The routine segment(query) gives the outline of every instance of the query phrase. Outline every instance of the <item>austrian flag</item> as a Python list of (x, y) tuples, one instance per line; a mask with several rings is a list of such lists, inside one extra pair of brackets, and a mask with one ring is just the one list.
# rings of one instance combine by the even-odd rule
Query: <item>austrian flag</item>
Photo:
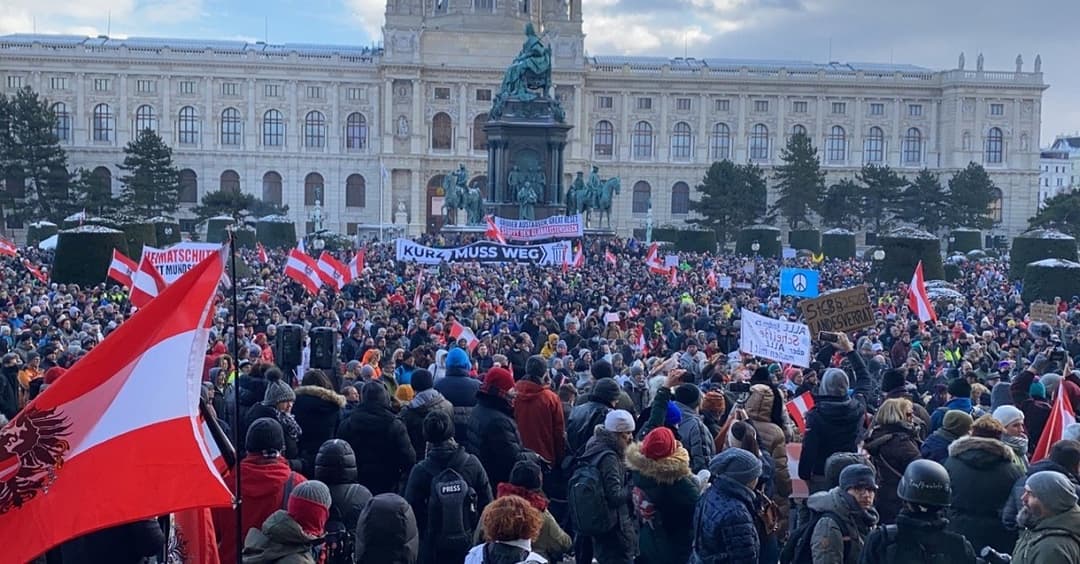
[(319, 273), (326, 285), (330, 286), (339, 291), (347, 285), (351, 280), (349, 276), (348, 268), (326, 251), (323, 251), (318, 261)]
[(0, 255), (15, 257), (18, 253), (16, 245), (8, 239), (0, 237)]
[(807, 391), (786, 403), (786, 408), (793, 421), (798, 427), (800, 431), (805, 434), (806, 430), (806, 415), (814, 406), (814, 402), (812, 393)]
[(323, 283), (319, 267), (314, 259), (306, 254), (303, 249), (303, 240), (301, 240), (296, 247), (289, 252), (284, 271), (284, 274), (303, 286), (312, 294), (317, 294)]
[(924, 281), (922, 261), (920, 260), (916, 267), (911, 284), (908, 289), (910, 310), (916, 314), (920, 322), (933, 321), (937, 321), (936, 314), (926, 289)]
[(166, 289), (167, 284), (154, 265), (150, 261), (147, 254), (143, 254), (137, 269), (132, 276), (132, 284), (129, 299), (134, 306), (140, 308), (144, 307)]
[(124, 286), (130, 288), (132, 284), (132, 276), (139, 266), (136, 262), (118, 251), (114, 249), (112, 254), (112, 258), (108, 272), (108, 277), (120, 283)]

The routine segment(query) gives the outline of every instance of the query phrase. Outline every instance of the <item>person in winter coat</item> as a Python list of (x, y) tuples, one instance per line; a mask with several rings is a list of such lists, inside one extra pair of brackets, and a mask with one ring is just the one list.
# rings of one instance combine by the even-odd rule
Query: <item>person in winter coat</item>
[(372, 497), (371, 491), (357, 482), (357, 474), (356, 457), (349, 443), (340, 439), (330, 439), (321, 446), (316, 456), (314, 464), (314, 479), (321, 481), (328, 486), (333, 500), (330, 521), (339, 522), (348, 530), (354, 530), (361, 511)]
[(1025, 428), (1025, 413), (1013, 405), (999, 406), (991, 416), (1002, 425), (1004, 431), (999, 439), (1012, 449), (1017, 460), (1021, 462), (1024, 470), (1026, 471), (1028, 464), (1029, 441)]
[(144, 519), (138, 521), (107, 528), (67, 541), (59, 547), (59, 551), (63, 564), (96, 564), (106, 562), (113, 564), (142, 564), (146, 559), (160, 553), (165, 545), (166, 537), (157, 519)]
[(515, 495), (510, 495), (497, 499), (484, 510), (481, 519), (484, 536), (488, 541), (472, 548), (465, 557), (464, 564), (523, 564), (548, 562), (545, 558), (532, 550), (532, 542), (541, 532), (543, 520), (541, 514), (524, 499)]
[(248, 530), (242, 555), (244, 564), (317, 564), (311, 549), (321, 541), (332, 501), (328, 487), (317, 479), (299, 484), (292, 492), (287, 503), (287, 509), (274, 512), (259, 528)]
[(811, 538), (811, 551), (813, 564), (854, 564), (858, 562), (867, 536), (877, 523), (878, 517), (873, 505), (878, 490), (873, 468), (862, 464), (855, 464), (845, 467), (840, 476), (839, 485), (825, 492), (812, 494), (806, 503), (810, 510), (823, 515), (814, 526)]
[[(609, 531), (595, 536), (577, 535), (575, 539), (575, 555), (578, 562), (591, 562), (594, 555), (598, 562), (632, 562), (637, 552), (637, 528), (631, 515), (625, 461), (626, 450), (632, 442), (635, 425), (632, 414), (624, 410), (611, 410), (605, 417), (602, 425), (597, 426), (576, 463), (596, 466), (604, 488), (603, 496), (608, 505), (607, 510), (614, 513), (615, 526)], [(578, 512), (580, 508), (571, 508), (571, 512)]]
[(676, 405), (680, 412), (681, 420), (678, 426), (679, 438), (690, 455), (690, 470), (695, 473), (707, 468), (712, 457), (715, 453), (714, 438), (703, 421), (699, 409), (702, 399), (701, 390), (694, 384), (684, 383), (676, 387), (673, 394)]
[(1069, 564), (1080, 562), (1080, 509), (1074, 484), (1064, 475), (1054, 471), (1044, 471), (1031, 475), (1026, 481), (1022, 507), (1017, 518), (1018, 524), (1023, 528), (1011, 561), (1016, 564)]
[(686, 563), (691, 554), (694, 509), (701, 491), (689, 468), (689, 454), (676, 440), (671, 430), (665, 427), (659, 427), (648, 433), (642, 442), (629, 445), (626, 452), (626, 463), (631, 472), (633, 488), (633, 501), (639, 524), (638, 532), (639, 546), (638, 564)]
[(19, 410), (19, 405), (20, 389), (18, 381), (18, 364), (19, 358), (16, 353), (7, 353), (3, 356), (2, 365), (0, 368), (0, 414), (9, 420), (13, 419)]
[[(559, 562), (564, 554), (568, 553), (572, 547), (572, 538), (562, 529), (548, 510), (549, 500), (542, 491), (543, 481), (540, 465), (528, 460), (523, 460), (514, 465), (510, 481), (498, 484), (496, 497), (500, 498), (512, 495), (521, 497), (540, 513), (543, 521), (539, 535), (532, 541), (532, 550), (544, 557), (549, 562)], [(493, 540), (483, 538), (483, 530), (481, 526), (476, 532), (474, 541), (478, 543)]]
[(603, 378), (596, 381), (591, 391), (586, 397), (586, 401), (573, 407), (566, 426), (567, 441), (570, 454), (580, 454), (593, 435), (595, 427), (603, 423), (608, 413), (613, 409), (619, 398), (621, 391), (617, 382), (610, 378)]
[(948, 448), (955, 441), (968, 435), (974, 422), (970, 415), (962, 411), (956, 410), (950, 410), (944, 415), (942, 427), (930, 434), (920, 447), (920, 454), (921, 458), (934, 461), (943, 464), (948, 457)]
[(333, 391), (331, 381), (319, 368), (307, 371), (302, 381), (302, 385), (295, 390), (295, 401), (292, 407), (292, 414), (302, 431), (298, 443), (299, 454), (303, 464), (303, 473), (307, 476), (313, 474), (316, 454), (326, 441), (335, 437), (337, 427), (341, 419), (341, 413), (346, 403), (345, 397)]
[(912, 403), (912, 407), (915, 418), (913, 425), (920, 434), (921, 439), (929, 432), (931, 419), (930, 414), (922, 404), (917, 394), (911, 392), (915, 391), (915, 385), (909, 385), (905, 377), (906, 370), (898, 368), (903, 365), (894, 365), (898, 367), (885, 370), (882, 373), (881, 389), (887, 399), (909, 399)]
[(931, 432), (935, 431), (942, 426), (945, 413), (951, 410), (959, 410), (972, 415), (973, 419), (982, 414), (973, 404), (970, 398), (971, 392), (971, 385), (963, 378), (955, 378), (949, 381), (947, 388), (948, 400), (943, 406), (936, 408), (931, 415)]
[(389, 493), (378, 495), (371, 499), (364, 508), (357, 523), (355, 539), (355, 564), (413, 564), (417, 562), (419, 547), (419, 537), (416, 520), (411, 507), (403, 498), (395, 494)]
[[(1052, 408), (1047, 401), (1047, 391), (1042, 382), (1035, 380), (1036, 374), (1030, 370), (1024, 370), (1008, 384), (1012, 405), (1019, 409), (1023, 414), (1024, 427), (1029, 438), (1029, 454), (1034, 452), (1050, 414)], [(1058, 389), (1064, 389), (1059, 383)]]
[(869, 454), (879, 474), (881, 490), (877, 496), (874, 504), (879, 516), (879, 522), (883, 524), (893, 524), (902, 504), (897, 496), (897, 487), (908, 464), (920, 457), (920, 445), (913, 422), (916, 418), (910, 401), (906, 399), (889, 399), (882, 404), (875, 415), (874, 428), (864, 447)]
[(1010, 553), (1016, 540), (1015, 533), (1006, 529), (1001, 522), (1001, 513), (1011, 492), (1013, 485), (1024, 473), (1015, 462), (1015, 456), (1010, 448), (999, 440), (1003, 430), (1002, 426), (988, 415), (976, 420), (972, 430), (972, 436), (958, 439), (949, 446), (949, 458), (943, 463), (949, 474), (952, 487), (951, 506), (949, 512), (949, 530), (964, 535), (979, 553), (983, 547), (990, 546), (999, 552)]
[(1039, 472), (1046, 471), (1054, 471), (1064, 475), (1077, 486), (1078, 495), (1080, 492), (1080, 442), (1072, 440), (1060, 440), (1052, 445), (1046, 458), (1031, 464), (1025, 476), (1017, 480), (1013, 486), (1010, 496), (1002, 512), (1002, 524), (1010, 531), (1018, 531), (1017, 516), (1023, 506), (1022, 498), (1027, 478)]
[(747, 451), (737, 448), (731, 448), (712, 458), (708, 468), (712, 476), (710, 486), (697, 502), (693, 519), (693, 540), (690, 564), (702, 564), (721, 562), (728, 564), (758, 564), (760, 548), (759, 534), (755, 522), (756, 509), (754, 488), (761, 473), (761, 460)]
[(551, 390), (546, 361), (542, 356), (536, 355), (529, 358), (525, 363), (525, 377), (515, 384), (514, 413), (523, 446), (536, 453), (552, 467), (559, 467), (566, 447), (564, 416), (562, 405), (557, 395)]
[(247, 411), (248, 425), (257, 419), (265, 417), (275, 419), (282, 427), (284, 434), (286, 447), (282, 453), (294, 470), (301, 471), (303, 466), (299, 449), (299, 441), (302, 434), (302, 430), (291, 412), (296, 396), (292, 388), (284, 380), (270, 380), (267, 385), (263, 401)]
[(508, 369), (498, 366), (489, 370), (478, 393), (476, 406), (470, 416), (467, 433), (466, 450), (476, 456), (484, 467), (490, 481), (496, 484), (509, 481), (510, 472), (522, 451), (522, 443), (514, 417), (514, 410), (512, 402), (512, 393), (514, 386), (513, 376)]
[(391, 410), (388, 392), (382, 384), (378, 381), (365, 383), (361, 391), (361, 405), (338, 427), (338, 437), (348, 442), (356, 455), (359, 482), (375, 494), (398, 491), (400, 481), (406, 476), (416, 462), (415, 455), (404, 424)]
[(471, 362), (465, 350), (455, 347), (445, 354), (445, 376), (436, 378), (435, 389), (453, 405), (453, 414), (456, 430), (455, 439), (461, 444), (465, 443), (468, 424), (472, 410), (477, 403), (477, 393), (481, 383), (470, 376)]
[(235, 384), (239, 389), (239, 403), (233, 408), (238, 419), (241, 423), (240, 436), (246, 436), (248, 424), (255, 419), (248, 418), (248, 411), (258, 404), (264, 399), (266, 390), (271, 378), (278, 380), (283, 379), (281, 371), (275, 367), (268, 367), (259, 366), (247, 373), (241, 372)]
[(756, 384), (751, 387), (750, 394), (743, 407), (757, 434), (757, 441), (760, 449), (770, 455), (775, 466), (772, 500), (776, 503), (781, 513), (781, 531), (785, 530), (789, 507), (788, 499), (792, 492), (792, 484), (789, 471), (785, 437), (782, 420), (776, 421), (776, 412), (773, 407), (778, 401), (782, 403), (782, 399), (775, 396), (774, 388), (764, 384)]
[[(423, 426), (424, 437), (428, 444), (424, 460), (414, 466), (409, 476), (405, 490), (405, 499), (412, 508), (419, 531), (419, 562), (426, 564), (436, 564), (461, 558), (465, 555), (464, 549), (458, 554), (441, 554), (436, 550), (437, 524), (429, 521), (428, 509), (432, 480), (448, 468), (458, 473), (476, 494), (476, 511), (481, 511), (492, 499), (492, 490), (486, 473), (479, 460), (454, 441), (454, 424), (451, 416), (442, 411), (434, 411), (426, 415)], [(468, 527), (475, 528), (478, 523), (466, 523)]]
[(452, 417), (454, 413), (454, 406), (438, 391), (434, 387), (433, 377), (427, 369), (416, 369), (411, 372), (412, 386), (416, 394), (409, 402), (404, 405), (399, 415), (405, 425), (417, 459), (423, 459), (426, 448), (426, 442), (423, 435), (423, 421), (430, 412), (441, 411)]

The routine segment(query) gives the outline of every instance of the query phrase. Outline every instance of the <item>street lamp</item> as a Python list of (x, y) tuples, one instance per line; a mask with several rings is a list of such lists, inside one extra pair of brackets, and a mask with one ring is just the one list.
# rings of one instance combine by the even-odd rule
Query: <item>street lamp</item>
[(324, 239), (317, 234), (312, 243), (313, 249), (320, 252), (325, 248), (326, 244)]
[(872, 254), (872, 258), (876, 261), (880, 261), (884, 260), (885, 256), (885, 251), (881, 249), (876, 249)]
[(755, 253), (759, 251), (761, 247), (760, 243), (755, 241), (751, 245), (751, 250)]

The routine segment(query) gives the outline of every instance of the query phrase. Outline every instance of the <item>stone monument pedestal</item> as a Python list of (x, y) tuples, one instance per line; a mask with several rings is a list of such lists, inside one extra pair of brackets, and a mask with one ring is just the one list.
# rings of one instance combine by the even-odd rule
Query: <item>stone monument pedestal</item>
[(564, 153), (568, 133), (572, 126), (563, 122), (563, 111), (556, 100), (540, 96), (530, 101), (508, 100), (499, 116), (483, 126), (488, 138), (488, 173), (491, 203), (497, 205), (499, 216), (518, 219), (517, 196), (511, 186), (511, 172), (535, 179), (538, 175), (543, 178), (542, 186), (533, 185), (537, 190), (534, 219), (542, 219), (560, 212), (565, 187)]

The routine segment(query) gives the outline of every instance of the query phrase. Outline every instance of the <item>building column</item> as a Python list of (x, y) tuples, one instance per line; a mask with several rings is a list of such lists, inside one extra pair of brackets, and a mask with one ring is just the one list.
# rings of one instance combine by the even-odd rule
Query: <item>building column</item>
[(377, 137), (380, 140), (379, 147), (375, 148), (379, 154), (388, 154), (392, 153), (394, 132), (393, 99), (394, 95), (393, 88), (393, 79), (386, 79), (384, 83), (381, 93), (382, 120), (380, 130), (378, 135), (372, 135), (372, 139)]
[[(87, 79), (85, 73), (77, 73), (75, 77), (76, 101), (74, 112), (71, 120), (72, 130), (72, 141), (73, 145), (85, 145), (89, 144), (89, 128), (92, 117), (88, 112), (86, 105), (85, 93), (86, 89), (85, 83)], [(168, 100), (168, 92), (166, 91), (165, 97), (166, 105)]]
[(464, 82), (459, 85), (458, 108), (459, 106), (459, 126), (456, 133), (455, 154), (464, 158), (471, 154), (471, 137), (472, 117), (468, 115), (467, 100), (468, 87)]
[(693, 162), (698, 163), (705, 163), (706, 167), (711, 164), (709, 152), (709, 142), (711, 134), (706, 112), (706, 108), (709, 98), (707, 94), (703, 93), (698, 96), (698, 121), (697, 134), (694, 138), (694, 143)]
[(631, 94), (627, 92), (621, 93), (622, 102), (620, 116), (621, 131), (616, 135), (620, 138), (616, 140), (619, 145), (619, 151), (615, 153), (615, 158), (625, 162), (631, 160), (633, 150), (632, 147), (632, 131), (633, 125), (631, 121), (629, 103), (630, 105)]
[(747, 126), (747, 108), (748, 98), (746, 94), (740, 94), (737, 101), (738, 105), (738, 117), (733, 134), (731, 153), (733, 162), (746, 162), (748, 158), (747, 145), (748, 140), (747, 136), (749, 129)]
[(861, 166), (863, 160), (862, 156), (863, 150), (864, 124), (865, 99), (861, 97), (856, 97), (854, 111), (855, 123), (853, 135), (851, 137), (851, 144), (848, 148), (848, 164), (854, 166)]
[(591, 145), (590, 133), (588, 129), (583, 129), (586, 114), (582, 92), (583, 88), (583, 84), (578, 84), (573, 86), (573, 108), (574, 110), (572, 115), (573, 137), (569, 140), (572, 148), (570, 157), (578, 159), (582, 158), (583, 150), (586, 140), (589, 140)]
[[(121, 146), (125, 143), (122, 139), (133, 140), (135, 135), (128, 111), (128, 104), (127, 87), (128, 77), (124, 72), (117, 75), (119, 100), (117, 113), (115, 117), (115, 136), (113, 140), (113, 145)], [(165, 138), (166, 144), (171, 144), (169, 139)]]
[(902, 99), (898, 97), (894, 98), (895, 108), (893, 122), (893, 135), (891, 136), (896, 143), (891, 152), (896, 156), (893, 158), (887, 158), (886, 163), (895, 163), (897, 166), (902, 165), (902, 154), (903, 140), (905, 132), (901, 130), (901, 122), (900, 117), (903, 107)]
[(940, 152), (941, 150), (941, 144), (938, 139), (938, 130), (937, 123), (939, 111), (938, 107), (939, 103), (935, 100), (929, 100), (930, 110), (930, 122), (927, 135), (928, 139), (928, 149), (926, 155), (927, 166), (940, 167), (942, 161)]
[(244, 148), (248, 150), (254, 150), (258, 147), (259, 141), (259, 134), (261, 126), (258, 117), (256, 106), (256, 79), (248, 79), (248, 107), (246, 112), (247, 116), (245, 120), (243, 128)]
[(672, 133), (672, 127), (668, 122), (668, 103), (671, 98), (667, 93), (661, 92), (658, 101), (660, 108), (660, 114), (658, 126), (655, 132), (654, 160), (658, 162), (670, 162), (670, 148)]
[[(424, 154), (428, 152), (430, 148), (430, 135), (424, 117), (422, 104), (423, 88), (423, 83), (418, 79), (412, 79), (412, 122), (410, 132), (412, 153), (417, 154)], [(425, 140), (427, 141), (427, 147), (422, 146)], [(423, 196), (426, 198), (426, 191)]]

